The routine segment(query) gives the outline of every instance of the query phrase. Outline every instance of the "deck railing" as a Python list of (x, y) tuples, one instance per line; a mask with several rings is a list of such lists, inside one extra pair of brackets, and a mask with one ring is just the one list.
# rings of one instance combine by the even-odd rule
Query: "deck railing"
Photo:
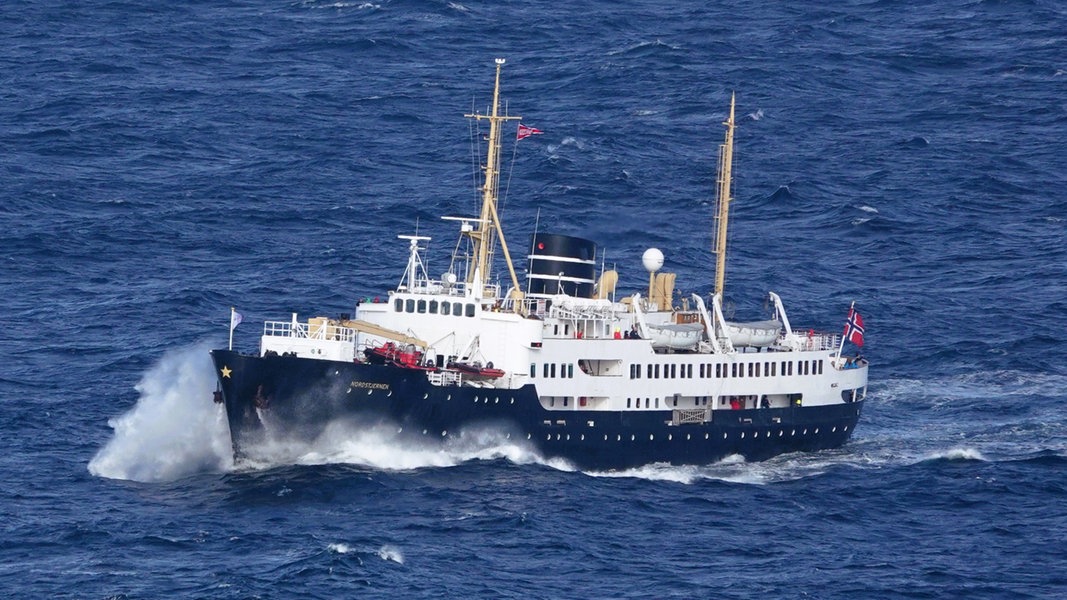
[(264, 326), (264, 336), (351, 342), (355, 341), (356, 333), (354, 329), (331, 324), (325, 322), (320, 324), (294, 323), (290, 321), (265, 321)]

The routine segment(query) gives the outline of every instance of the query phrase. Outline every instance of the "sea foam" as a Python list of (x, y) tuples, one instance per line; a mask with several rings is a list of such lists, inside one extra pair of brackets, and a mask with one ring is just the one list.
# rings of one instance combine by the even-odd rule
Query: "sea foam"
[(232, 463), (228, 431), (222, 406), (211, 402), (215, 381), (206, 343), (167, 352), (144, 376), (135, 388), (141, 394), (136, 405), (123, 415), (108, 420), (115, 434), (89, 463), (88, 469), (94, 476), (147, 482), (176, 480), (199, 472), (228, 470)]

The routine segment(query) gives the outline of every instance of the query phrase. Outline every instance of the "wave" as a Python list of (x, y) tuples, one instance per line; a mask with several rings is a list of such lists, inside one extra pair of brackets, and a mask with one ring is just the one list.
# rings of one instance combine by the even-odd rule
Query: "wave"
[(440, 443), (418, 441), (403, 437), (402, 428), (384, 425), (366, 426), (355, 422), (338, 420), (328, 425), (320, 435), (310, 442), (289, 440), (277, 435), (247, 449), (246, 454), (235, 466), (238, 471), (255, 471), (290, 465), (318, 465), (341, 464), (358, 465), (384, 471), (407, 471), (425, 468), (443, 468), (457, 466), (468, 462), (504, 459), (516, 464), (541, 463), (567, 469), (567, 465), (543, 460), (531, 449), (510, 439), (506, 433), (486, 427), (466, 429)]
[(232, 466), (228, 429), (222, 407), (211, 402), (215, 382), (206, 342), (169, 352), (143, 376), (136, 388), (140, 395), (136, 405), (122, 416), (108, 420), (115, 434), (88, 464), (88, 471), (95, 476), (146, 482), (172, 481), (203, 471), (224, 471)]

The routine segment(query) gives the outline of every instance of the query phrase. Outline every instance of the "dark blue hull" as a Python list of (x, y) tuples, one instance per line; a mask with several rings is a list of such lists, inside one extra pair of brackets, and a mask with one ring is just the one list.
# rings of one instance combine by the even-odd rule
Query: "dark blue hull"
[(513, 390), (432, 385), (423, 371), (383, 365), (338, 362), (282, 356), (257, 357), (217, 349), (212, 353), (227, 414), (235, 456), (260, 442), (266, 434), (263, 415), (268, 415), (271, 425), (283, 424), (285, 437), (312, 440), (332, 421), (351, 418), (363, 425), (391, 424), (408, 435), (435, 440), (448, 439), (470, 426), (488, 425), (536, 448), (544, 458), (563, 458), (582, 469), (623, 469), (651, 463), (708, 464), (737, 453), (749, 460), (762, 460), (785, 452), (808, 451), (839, 447), (848, 440), (861, 413), (862, 401), (828, 406), (713, 411), (712, 421), (677, 425), (672, 409), (610, 412), (574, 409), (548, 410), (542, 407), (533, 384)]

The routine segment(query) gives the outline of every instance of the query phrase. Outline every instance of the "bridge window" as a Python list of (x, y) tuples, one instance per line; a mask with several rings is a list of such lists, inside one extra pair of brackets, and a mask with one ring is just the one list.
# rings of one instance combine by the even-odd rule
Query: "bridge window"
[(451, 303), (447, 302), (441, 302), (440, 313), (441, 314), (446, 316), (451, 314)]
[(437, 314), (438, 312), (439, 302), (435, 300), (433, 300), (429, 302), (429, 313), (432, 314)]
[(403, 300), (399, 298), (398, 298), (394, 300), (394, 311), (397, 312), (403, 312)]
[(424, 300), (419, 300), (417, 303), (417, 311), (419, 314), (423, 314), (427, 312), (427, 302)]
[(405, 306), (405, 312), (410, 313), (415, 313), (415, 301), (412, 299), (407, 299)]
[(466, 305), (466, 316), (469, 317), (474, 317), (475, 315), (475, 305), (472, 303), (470, 303)]

